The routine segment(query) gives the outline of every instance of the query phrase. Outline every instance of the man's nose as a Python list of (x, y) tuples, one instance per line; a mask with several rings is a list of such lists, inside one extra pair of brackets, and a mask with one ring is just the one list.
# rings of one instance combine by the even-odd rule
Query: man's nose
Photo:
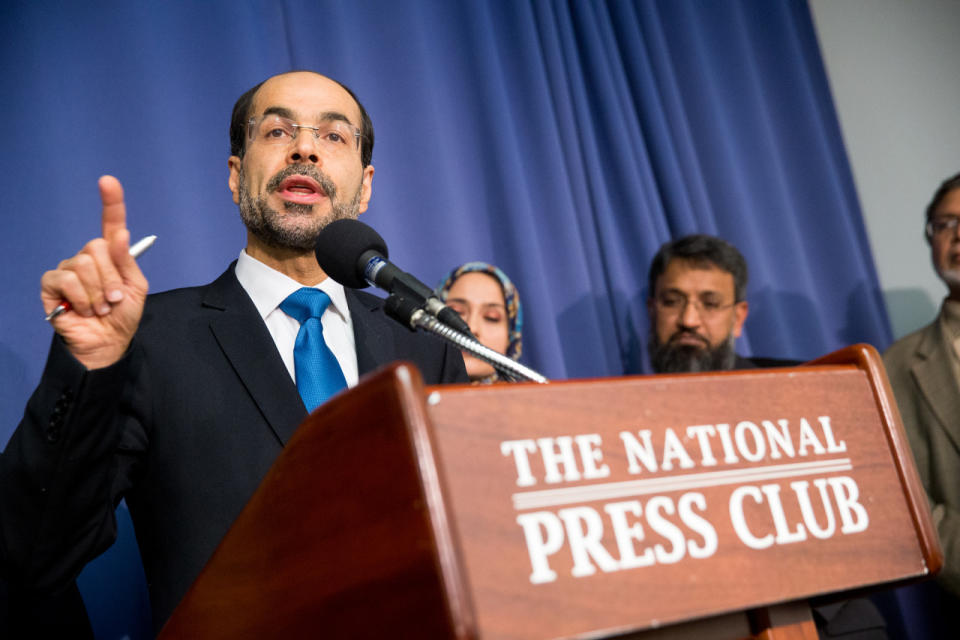
[(687, 300), (684, 304), (683, 308), (677, 319), (683, 327), (694, 328), (699, 326), (701, 322), (701, 317), (699, 309), (693, 300)]
[(308, 130), (301, 130), (293, 141), (288, 155), (288, 159), (292, 164), (305, 163), (320, 164), (320, 156), (317, 150), (317, 141), (314, 135), (314, 131)]

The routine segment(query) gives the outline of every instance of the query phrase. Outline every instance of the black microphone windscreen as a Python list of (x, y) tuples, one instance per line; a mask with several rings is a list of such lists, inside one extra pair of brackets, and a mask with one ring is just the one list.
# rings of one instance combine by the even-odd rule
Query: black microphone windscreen
[(339, 219), (330, 223), (319, 233), (315, 247), (315, 255), (320, 266), (327, 275), (343, 285), (352, 288), (366, 288), (368, 284), (358, 263), (361, 256), (366, 252), (371, 250), (381, 253), (385, 258), (389, 256), (386, 244), (380, 235), (371, 227), (355, 219)]

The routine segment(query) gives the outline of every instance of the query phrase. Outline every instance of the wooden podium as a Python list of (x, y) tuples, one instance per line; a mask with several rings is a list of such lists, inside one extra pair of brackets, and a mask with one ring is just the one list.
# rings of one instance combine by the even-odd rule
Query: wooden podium
[(417, 370), (403, 364), (387, 367), (315, 411), (297, 431), (161, 633), (160, 638), (590, 638), (617, 637), (816, 638), (806, 599), (923, 579), (938, 571), (943, 558), (882, 365), (873, 347), (858, 345), (796, 368), (491, 386), (423, 387)]

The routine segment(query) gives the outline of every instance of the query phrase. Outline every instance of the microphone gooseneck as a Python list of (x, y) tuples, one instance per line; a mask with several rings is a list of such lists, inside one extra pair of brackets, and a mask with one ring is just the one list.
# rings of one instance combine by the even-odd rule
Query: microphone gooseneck
[(392, 295), (386, 299), (385, 310), (388, 315), (412, 330), (420, 328), (439, 336), (461, 349), (490, 364), (511, 381), (531, 381), (544, 384), (550, 382), (547, 378), (535, 371), (483, 345), (471, 336), (467, 336), (428, 314), (421, 308), (400, 296)]

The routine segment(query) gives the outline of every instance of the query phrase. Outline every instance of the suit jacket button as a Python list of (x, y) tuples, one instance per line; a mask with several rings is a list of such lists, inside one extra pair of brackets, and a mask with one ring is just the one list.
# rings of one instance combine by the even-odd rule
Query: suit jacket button
[(54, 405), (64, 410), (68, 408), (72, 402), (72, 394), (69, 390), (65, 390), (58, 399)]

